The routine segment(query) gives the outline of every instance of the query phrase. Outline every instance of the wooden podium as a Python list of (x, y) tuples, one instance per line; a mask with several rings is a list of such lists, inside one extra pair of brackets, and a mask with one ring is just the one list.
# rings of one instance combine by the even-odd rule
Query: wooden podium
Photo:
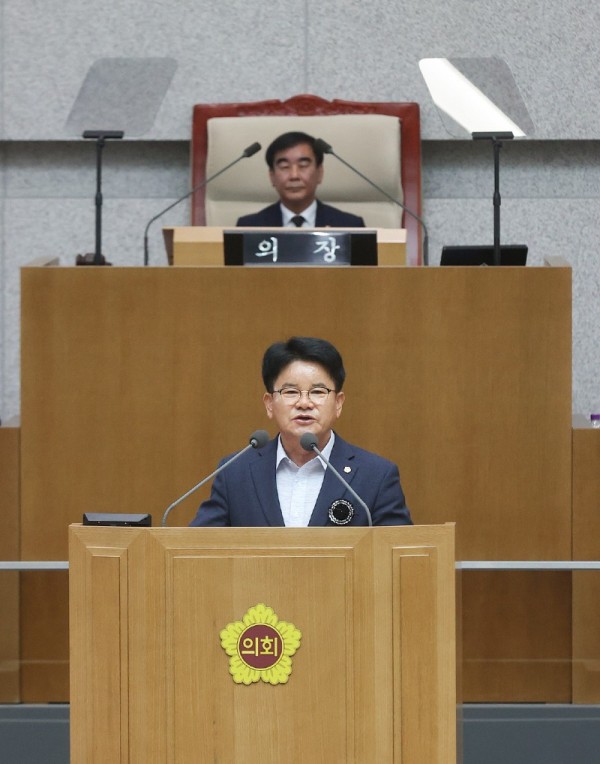
[[(270, 528), (232, 529), (70, 527), (71, 745), (71, 761), (78, 762), (229, 762), (308, 762), (312, 764), (456, 762), (455, 612), (454, 591), (454, 525), (435, 526), (301, 529)], [(287, 683), (236, 684), (229, 672), (229, 657), (221, 646), (220, 632), (260, 603), (271, 607), (280, 620), (293, 624), (301, 633), (301, 643), (292, 658), (292, 671)]]

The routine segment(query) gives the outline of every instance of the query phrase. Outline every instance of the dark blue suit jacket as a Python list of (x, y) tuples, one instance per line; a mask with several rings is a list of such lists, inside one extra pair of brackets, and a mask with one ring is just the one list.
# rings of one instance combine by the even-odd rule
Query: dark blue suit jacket
[[(364, 220), (360, 217), (340, 210), (317, 200), (316, 227), (349, 227), (354, 228), (365, 227)], [(279, 201), (256, 213), (240, 217), (237, 222), (236, 226), (261, 227), (280, 227), (284, 224)]]
[[(277, 448), (277, 437), (260, 450), (249, 450), (215, 478), (210, 498), (201, 505), (190, 526), (283, 526), (284, 522), (278, 498), (275, 467)], [(348, 443), (337, 435), (329, 461), (347, 481), (371, 510), (373, 525), (403, 525), (412, 523), (400, 483), (398, 469), (394, 463)], [(368, 525), (366, 514), (356, 500), (344, 487), (332, 471), (327, 468), (309, 526), (332, 526), (328, 516), (330, 505), (337, 499), (345, 499), (353, 505), (355, 511), (350, 526)]]

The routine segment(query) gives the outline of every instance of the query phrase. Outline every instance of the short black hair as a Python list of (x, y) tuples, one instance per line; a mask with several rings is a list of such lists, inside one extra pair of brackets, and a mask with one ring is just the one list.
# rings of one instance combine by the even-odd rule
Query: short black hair
[(315, 156), (317, 166), (322, 166), (324, 155), (322, 150), (314, 137), (303, 132), (295, 131), (285, 133), (277, 137), (269, 146), (266, 151), (265, 158), (270, 169), (274, 170), (274, 163), (276, 154), (301, 144), (308, 144), (311, 148)]
[(264, 354), (262, 365), (262, 377), (267, 392), (272, 393), (275, 381), (283, 369), (296, 360), (316, 363), (324, 367), (334, 382), (336, 391), (341, 391), (345, 380), (345, 371), (340, 353), (331, 343), (323, 339), (311, 337), (296, 337), (289, 338), (286, 342), (278, 342), (271, 345)]

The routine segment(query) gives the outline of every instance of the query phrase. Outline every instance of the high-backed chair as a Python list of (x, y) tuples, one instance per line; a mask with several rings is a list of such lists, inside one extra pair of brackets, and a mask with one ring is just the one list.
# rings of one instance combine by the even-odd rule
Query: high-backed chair
[[(191, 155), (193, 188), (234, 159), (249, 145), (256, 141), (261, 143), (263, 151), (248, 159), (243, 160), (192, 196), (192, 225), (234, 226), (239, 216), (253, 212), (277, 200), (268, 178), (268, 169), (264, 159), (264, 150), (277, 135), (292, 130), (301, 130), (330, 143), (335, 152), (420, 217), (421, 213), (421, 156), (419, 107), (417, 103), (374, 103), (337, 100), (329, 101), (313, 95), (299, 95), (285, 101), (273, 100), (250, 103), (198, 104), (194, 106)], [(367, 226), (377, 228), (407, 228), (407, 264), (422, 263), (422, 234), (419, 223), (331, 155), (325, 159), (324, 180), (317, 193), (321, 200), (363, 217)]]

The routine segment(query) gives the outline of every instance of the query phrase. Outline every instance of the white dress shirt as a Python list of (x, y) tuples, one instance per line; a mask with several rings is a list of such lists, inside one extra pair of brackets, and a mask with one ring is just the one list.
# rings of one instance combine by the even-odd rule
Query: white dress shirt
[[(279, 437), (277, 446), (276, 469), (276, 481), (279, 501), (286, 527), (307, 527), (310, 520), (324, 479), (326, 464), (317, 456), (299, 468), (286, 454)], [(333, 431), (329, 440), (322, 450), (324, 457), (329, 461), (335, 438)]]
[(300, 213), (293, 212), (286, 207), (281, 202), (280, 204), (283, 220), (283, 227), (296, 227), (292, 220), (292, 218), (299, 214), (306, 220), (301, 227), (307, 227), (312, 228), (316, 227), (316, 219), (317, 203), (314, 199), (310, 206)]

